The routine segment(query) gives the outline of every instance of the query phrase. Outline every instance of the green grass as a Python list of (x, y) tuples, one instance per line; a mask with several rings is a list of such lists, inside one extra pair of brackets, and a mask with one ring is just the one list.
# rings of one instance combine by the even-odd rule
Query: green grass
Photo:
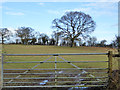
[[(3, 47), (3, 51), (8, 54), (40, 54), (57, 53), (107, 53), (108, 51), (112, 51), (116, 52), (115, 49), (108, 48), (96, 47), (68, 47), (52, 46), (48, 46), (32, 45), (4, 45)], [(61, 56), (64, 58), (69, 61), (106, 61), (108, 60), (107, 56), (103, 55), (101, 55), (95, 56), (97, 55), (89, 56), (90, 55), (86, 56), (80, 56), (76, 55), (78, 56)], [(4, 59), (4, 61), (43, 61), (49, 57), (50, 56), (26, 56), (28, 57), (22, 56), (6, 56)], [(103, 68), (107, 67), (108, 64), (106, 63), (84, 63), (86, 64), (80, 63), (81, 64), (77, 63), (73, 63), (76, 65), (81, 68)], [(27, 63), (23, 64), (4, 64), (4, 68), (31, 68), (37, 64), (37, 63)], [(35, 68), (54, 68), (54, 64), (50, 63), (44, 63), (42, 64), (41, 64), (37, 67)], [(61, 68), (72, 68), (73, 66), (69, 65), (71, 64), (65, 63), (60, 63), (56, 65), (58, 66), (56, 67)], [(63, 61), (63, 60), (57, 57), (57, 61)], [(53, 61), (55, 60), (54, 56), (52, 59), (48, 60), (49, 61)], [(117, 68), (115, 67), (114, 67), (115, 69)]]
[(13, 54), (17, 53), (20, 54), (25, 53), (23, 54), (27, 53), (28, 55), (28, 53), (32, 54), (35, 53), (33, 54), (46, 53), (99, 53), (97, 52), (101, 53), (108, 52), (110, 50), (114, 50), (110, 48), (108, 48), (102, 47), (104, 48), (100, 47), (74, 47), (70, 48), (72, 47), (67, 47), (53, 46), (47, 46), (33, 45), (3, 45), (4, 51), (7, 53), (13, 53), (11, 54), (15, 53)]
[[(3, 52), (9, 54), (45, 54), (62, 53), (108, 53), (108, 51), (114, 51), (112, 52), (116, 53), (116, 51), (115, 49), (98, 47), (67, 47), (53, 46), (49, 46), (31, 45), (3, 45)], [(69, 61), (108, 61), (108, 59), (107, 55), (79, 55), (73, 55), (71, 56), (60, 56), (63, 57), (65, 59)], [(4, 62), (6, 61), (10, 62), (14, 61), (18, 62), (17, 61), (21, 62), (22, 61), (43, 61), (50, 57), (51, 56), (5, 56), (4, 58)], [(4, 64), (4, 69), (30, 69), (40, 63), (13, 63), (11, 64)], [(108, 63), (104, 63), (100, 62), (102, 63), (72, 63), (75, 65), (79, 67), (80, 68), (106, 68), (108, 67)], [(53, 63), (43, 63), (41, 64), (34, 69), (49, 68), (55, 68), (55, 64)], [(74, 68), (73, 66), (68, 63), (57, 63), (57, 68)], [(67, 70), (62, 72), (66, 72), (73, 73), (78, 73), (78, 74), (82, 71), (78, 70)], [(48, 72), (54, 72), (54, 70), (52, 71), (43, 71), (45, 70), (39, 71), (34, 71), (32, 70), (27, 73), (31, 73), (35, 72), (37, 73)], [(117, 69), (117, 64), (116, 60), (113, 59), (113, 69)], [(96, 74), (93, 73), (91, 74), (95, 76), (107, 76), (107, 74), (100, 74), (98, 75), (98, 73)], [(23, 77), (27, 77), (25, 76), (32, 77), (42, 77), (39, 75), (35, 75), (31, 76), (25, 75), (20, 76)], [(15, 77), (19, 75), (17, 75), (6, 75), (3, 77)], [(49, 61), (55, 61), (55, 57), (53, 56)], [(57, 57), (57, 61), (63, 61), (63, 60)], [(16, 71), (5, 71), (3, 72), (7, 72), (11, 73)], [(17, 71), (15, 72), (21, 73), (19, 72), (23, 73), (25, 71)], [(85, 77), (88, 75), (88, 78), (90, 74), (86, 74), (86, 76), (84, 73), (84, 77)], [(67, 80), (68, 79), (64, 79), (63, 81)], [(91, 70), (92, 72), (96, 70)], [(97, 72), (99, 72), (99, 70), (95, 71)], [(61, 76), (60, 74), (58, 77)], [(64, 77), (66, 77), (65, 75)], [(43, 76), (44, 78), (44, 75)]]

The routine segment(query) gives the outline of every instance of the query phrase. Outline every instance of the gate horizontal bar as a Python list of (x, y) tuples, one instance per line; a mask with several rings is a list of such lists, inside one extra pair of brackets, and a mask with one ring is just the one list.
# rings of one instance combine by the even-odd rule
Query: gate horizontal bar
[(56, 83), (73, 83), (77, 82), (82, 83), (107, 83), (107, 81), (59, 81)]
[(108, 55), (108, 53), (62, 53), (58, 54), (4, 54), (2, 55), (11, 56), (53, 56), (66, 55)]
[[(59, 75), (64, 74), (80, 74), (78, 73), (2, 73), (5, 75), (15, 75), (13, 74), (18, 75), (38, 75), (51, 74), (49, 75), (53, 74), (51, 75), (57, 74), (61, 74)], [(89, 73), (93, 73), (104, 74), (108, 74), (108, 72), (86, 72)]]
[(39, 61), (33, 61), (29, 62), (3, 62), (6, 63), (90, 63), (103, 62), (109, 62), (107, 61), (67, 61), (69, 62), (61, 61), (55, 61), (57, 62), (53, 61), (45, 61), (47, 62)]
[(109, 68), (76, 68), (78, 69), (74, 68), (60, 68), (54, 69), (56, 68), (53, 68), (49, 69), (3, 69), (6, 70), (105, 70)]
[[(82, 82), (89, 83), (107, 83), (107, 81), (57, 81), (56, 83), (77, 83), (75, 82), (79, 83), (77, 82), (84, 83)], [(42, 83), (40, 82), (4, 82), (4, 84), (10, 84), (8, 83), (12, 84), (16, 83), (14, 84), (21, 83), (32, 83), (30, 84), (35, 83)], [(50, 82), (45, 82), (48, 83), (54, 83), (56, 82), (52, 81)]]
[(44, 77), (34, 78), (30, 77), (32, 78), (3, 78), (6, 79), (56, 79), (54, 78), (59, 79), (69, 79), (67, 78), (74, 79), (87, 79), (92, 78), (90, 79), (95, 78), (93, 79), (98, 78), (109, 78), (107, 77)]
[(108, 85), (44, 85), (46, 86), (40, 85), (42, 86), (38, 85), (40, 86), (3, 86), (3, 88), (12, 88), (25, 87), (36, 87), (34, 88), (39, 87), (87, 87), (85, 88), (90, 87), (103, 87)]
[[(89, 83), (94, 84), (95, 83), (96, 84), (100, 83), (98, 84), (102, 83), (106, 84), (105, 83), (107, 84), (109, 82), (105, 81), (56, 81), (58, 82), (50, 81), (52, 82), (47, 82), (47, 84), (50, 83), (57, 83), (57, 84), (61, 83), (59, 84), (64, 83), (72, 83), (70, 84), (77, 83)], [(88, 85), (90, 84), (86, 84)]]

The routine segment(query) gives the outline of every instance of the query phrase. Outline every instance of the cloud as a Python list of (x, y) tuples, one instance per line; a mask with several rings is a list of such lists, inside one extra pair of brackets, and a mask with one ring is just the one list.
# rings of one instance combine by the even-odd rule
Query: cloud
[(91, 11), (91, 8), (77, 8), (73, 9), (65, 10), (62, 12), (66, 13), (64, 12), (74, 11), (78, 11), (87, 12)]
[(43, 6), (45, 4), (42, 2), (37, 4), (41, 5), (39, 6)]
[(24, 15), (24, 13), (20, 12), (6, 12), (6, 14), (11, 15)]
[(76, 8), (72, 9), (60, 10), (48, 10), (49, 15), (50, 14), (61, 15), (65, 14), (65, 12), (75, 11), (79, 11), (84, 12), (87, 14), (90, 14), (96, 16), (109, 15), (113, 15), (114, 13), (109, 11), (105, 12), (107, 11), (102, 11), (94, 10), (93, 8), (87, 7), (89, 8)]
[(117, 7), (118, 9), (117, 5), (118, 3), (113, 2), (115, 3), (111, 2), (91, 2), (87, 3), (81, 3), (81, 7), (77, 8), (70, 9), (60, 10), (49, 10), (48, 13), (58, 15), (66, 13), (64, 12), (75, 11), (81, 11), (87, 13), (85, 14), (90, 14), (94, 16), (98, 16), (97, 17), (105, 15), (116, 16), (117, 15), (116, 11), (117, 13)]
[(66, 12), (75, 11), (90, 12), (92, 10), (89, 8), (74, 8), (76, 9), (72, 9), (60, 10), (50, 10), (46, 11), (50, 14), (61, 15), (62, 15), (66, 13)]
[(92, 2), (94, 3), (85, 3), (81, 4), (82, 6), (82, 8), (77, 8), (69, 10), (70, 11), (81, 11), (86, 13), (91, 14), (94, 16), (101, 16), (105, 15), (116, 16), (117, 14), (117, 7), (118, 9), (117, 4), (119, 3), (108, 2), (110, 3), (106, 2), (98, 2), (100, 3), (96, 2)]
[(94, 8), (98, 8), (98, 7), (102, 9), (110, 9), (114, 10), (116, 8), (118, 3), (116, 2), (91, 2), (87, 3), (84, 3), (82, 6)]

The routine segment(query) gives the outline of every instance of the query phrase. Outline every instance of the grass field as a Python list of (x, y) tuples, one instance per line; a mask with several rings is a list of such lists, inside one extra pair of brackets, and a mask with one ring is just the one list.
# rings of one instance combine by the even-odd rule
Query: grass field
[[(108, 53), (108, 51), (113, 51), (114, 53), (118, 52), (114, 49), (102, 47), (70, 47), (51, 46), (47, 46), (33, 45), (3, 45), (3, 52), (9, 54), (47, 54), (64, 53)], [(75, 55), (73, 56), (60, 56), (62, 57), (68, 61), (108, 61), (108, 59), (107, 55), (86, 55), (88, 56), (83, 55), (79, 56), (80, 55), (75, 56)], [(51, 56), (5, 56), (4, 58), (4, 62), (10, 62), (14, 61), (18, 62), (17, 61), (21, 62), (24, 61), (43, 61), (50, 57)], [(39, 63), (10, 63), (6, 64), (6, 63), (4, 65), (4, 69), (30, 69)], [(80, 68), (107, 68), (109, 63), (105, 62), (98, 63), (74, 63), (74, 65), (78, 66)], [(43, 63), (34, 68), (34, 69), (46, 69), (55, 68), (55, 63)], [(56, 64), (57, 68), (76, 68), (68, 63), (58, 63)], [(113, 61), (113, 69), (117, 69), (117, 62), (114, 58)], [(79, 70), (69, 70), (67, 71), (62, 71), (65, 72), (74, 73), (74, 72), (79, 74)], [(4, 77), (17, 77), (17, 75), (7, 75)], [(55, 57), (53, 56), (49, 61), (55, 61)], [(56, 56), (56, 60), (59, 61), (63, 61), (63, 60), (57, 57)], [(97, 76), (99, 75), (97, 74), (93, 74), (91, 75)], [(105, 76), (105, 74), (99, 74), (101, 76)], [(40, 75), (38, 76), (36, 75), (35, 77), (41, 77)], [(24, 73), (22, 71), (18, 71), (20, 74), (20, 72)], [(33, 71), (31, 72), (37, 72), (38, 74), (38, 71)], [(43, 71), (39, 71), (40, 72), (45, 72), (44, 70)], [(25, 77), (25, 75), (20, 76), (23, 77)], [(30, 77), (34, 77), (35, 76), (28, 76)], [(96, 71), (99, 72), (99, 71), (100, 70)], [(84, 75), (85, 77), (87, 76), (85, 75)], [(93, 69), (92, 72), (94, 71)], [(10, 70), (9, 73), (11, 72)], [(16, 71), (11, 71), (14, 72)], [(5, 72), (7, 72), (6, 70)], [(50, 72), (49, 70), (48, 72)], [(52, 72), (54, 72), (53, 70)], [(90, 75), (92, 74), (88, 74)]]
[[(50, 46), (31, 45), (4, 45), (3, 47), (3, 51), (8, 54), (40, 54), (57, 53), (107, 53), (109, 51), (113, 51), (114, 53), (116, 52), (115, 49), (108, 48), (96, 47), (67, 47)], [(104, 61), (108, 60), (107, 56), (103, 55), (99, 55), (99, 56), (94, 55), (92, 56), (61, 56), (64, 57), (66, 60), (71, 61), (81, 61), (79, 60), (83, 61), (85, 60), (88, 61)], [(9, 57), (5, 57), (5, 61), (43, 61), (49, 57), (50, 56), (29, 56), (25, 57), (21, 56), (18, 57), (14, 56), (7, 56)], [(37, 64), (35, 63), (31, 64), (8, 64), (3, 67), (8, 68), (13, 68), (11, 67), (18, 68), (30, 68)], [(82, 67), (106, 67), (107, 64), (105, 63), (89, 63), (81, 64), (75, 63), (77, 66)], [(51, 68), (54, 68), (54, 65), (52, 64), (44, 63), (42, 64), (38, 67), (36, 68), (41, 68), (39, 67), (46, 68), (44, 67), (49, 68), (47, 67)], [(62, 64), (58, 64), (57, 67), (69, 67), (69, 68), (73, 66), (70, 65), (65, 63), (60, 63)], [(53, 61), (55, 60), (54, 57), (53, 58), (48, 61)], [(57, 58), (57, 61), (62, 61), (61, 59)], [(115, 70), (118, 67), (114, 67)], [(114, 64), (117, 62), (113, 62)], [(112, 65), (114, 66), (118, 65), (116, 64), (117, 65)]]

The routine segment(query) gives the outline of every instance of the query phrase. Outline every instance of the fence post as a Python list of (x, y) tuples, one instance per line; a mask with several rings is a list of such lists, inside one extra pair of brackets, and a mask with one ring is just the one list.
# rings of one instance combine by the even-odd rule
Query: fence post
[(108, 78), (109, 76), (108, 84), (108, 88), (110, 88), (110, 86), (112, 78), (112, 59), (113, 53), (114, 52), (110, 51), (108, 53), (108, 61), (109, 59), (108, 66)]
[[(120, 57), (118, 57), (118, 88), (120, 85)], [(118, 49), (118, 53), (120, 56), (120, 49)]]
[(4, 56), (2, 52), (1, 57), (1, 88), (3, 88), (3, 60)]

